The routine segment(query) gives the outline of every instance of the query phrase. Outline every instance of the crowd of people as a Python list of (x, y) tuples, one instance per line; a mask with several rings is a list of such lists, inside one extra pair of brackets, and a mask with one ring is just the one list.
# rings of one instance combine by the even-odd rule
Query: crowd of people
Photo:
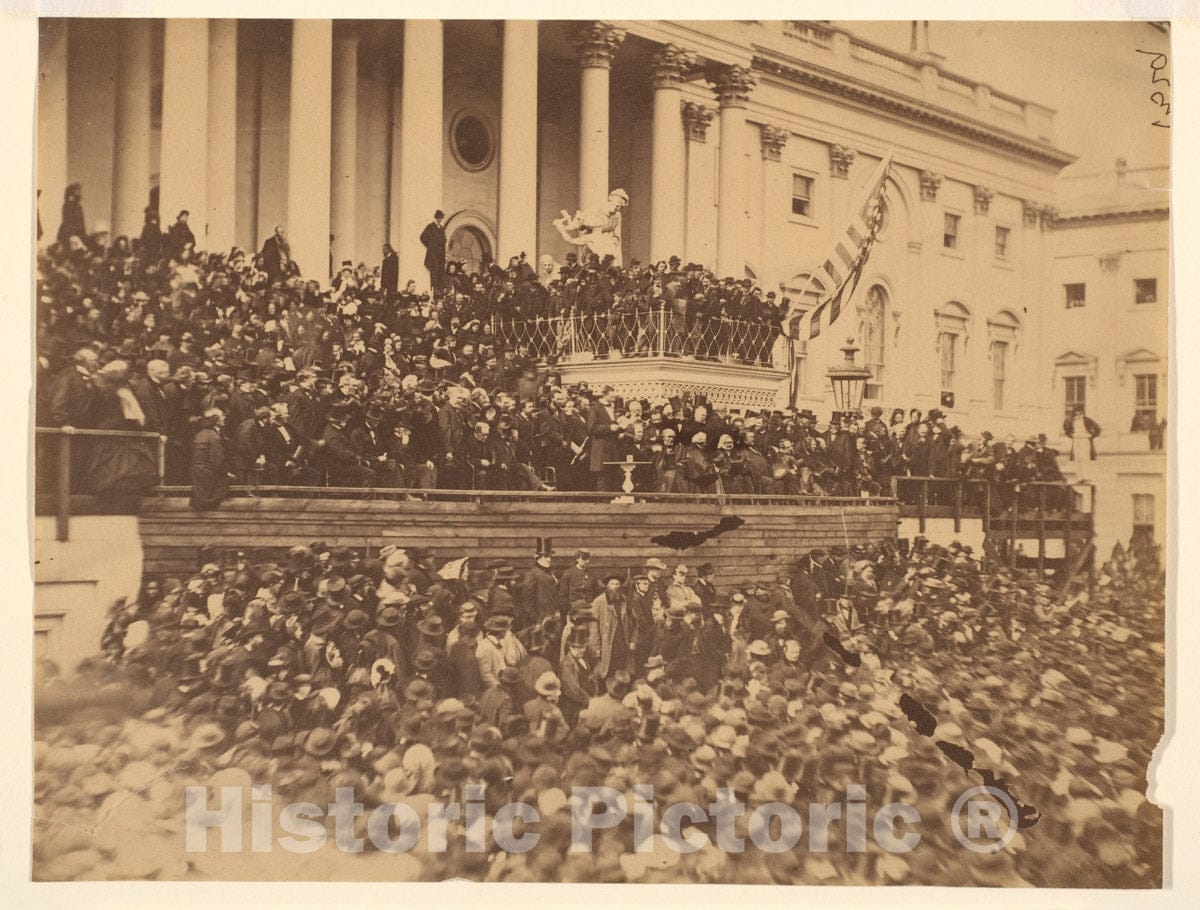
[[(809, 409), (721, 412), (693, 394), (665, 400), (623, 400), (607, 387), (563, 382), (552, 356), (537, 360), (523, 342), (508, 347), (493, 334), (493, 322), (575, 313), (585, 320), (658, 305), (673, 309), (666, 331), (686, 340), (699, 321), (723, 317), (779, 328), (789, 304), (747, 282), (724, 279), (678, 260), (620, 269), (593, 256), (535, 270), (520, 257), (469, 275), (450, 262), (431, 296), (397, 286), (394, 250), (374, 270), (346, 263), (327, 290), (299, 275), (281, 227), (255, 256), (235, 248), (227, 254), (198, 253), (184, 211), (164, 234), (151, 210), (140, 239), (82, 234), (82, 215), (64, 210), (63, 230), (38, 257), (38, 426), (140, 431), (164, 437), (166, 484), (192, 485), (197, 509), (216, 507), (232, 483), (426, 489), (619, 490), (624, 477), (614, 462), (635, 461), (634, 486), (640, 492), (849, 495), (888, 493), (892, 476), (962, 477), (1002, 484), (1063, 480), (1045, 435), (1022, 440), (964, 435), (939, 409), (848, 414), (821, 422)], [(138, 495), (157, 482), (157, 442), (151, 439), (75, 440), (73, 490), (111, 496)], [(49, 448), (38, 463), (44, 487), (55, 478)]]
[[(312, 865), (274, 868), (273, 877), (467, 878), (516, 881), (652, 881), (1153, 887), (1161, 882), (1162, 812), (1145, 799), (1147, 765), (1163, 728), (1163, 569), (1153, 546), (1117, 547), (1090, 588), (1076, 586), (1064, 601), (1040, 576), (1001, 568), (958, 543), (944, 548), (920, 539), (807, 553), (783, 574), (730, 588), (706, 566), (670, 565), (652, 555), (635, 571), (598, 568), (583, 549), (556, 566), (551, 544), (543, 540), (525, 568), (384, 547), (374, 555), (315, 542), (278, 556), (212, 549), (190, 578), (146, 578), (138, 598), (114, 605), (100, 655), (82, 669), (86, 682), (75, 691), (63, 684), (55, 716), (53, 682), (42, 687), (35, 758), (35, 877), (261, 877), (262, 863), (289, 861), (277, 855), (181, 854), (182, 787), (272, 784), (276, 803), (330, 803), (337, 788), (350, 788), (362, 804), (459, 802), (468, 786), (482, 787), (486, 813), (517, 799), (538, 807), (540, 842), (525, 854), (464, 850), (461, 825), (452, 825), (449, 852), (292, 857)], [(606, 786), (626, 791), (652, 783), (656, 808), (685, 801), (708, 806), (725, 787), (746, 805), (836, 803), (857, 783), (874, 806), (903, 801), (920, 810), (922, 839), (911, 853), (848, 850), (834, 827), (828, 852), (703, 849), (683, 856), (656, 840), (647, 853), (634, 850), (632, 819), (596, 835), (591, 853), (569, 853), (572, 787)], [(1024, 807), (1017, 836), (999, 853), (971, 853), (954, 841), (946, 818), (956, 797), (983, 777)], [(118, 714), (96, 703), (108, 691)]]

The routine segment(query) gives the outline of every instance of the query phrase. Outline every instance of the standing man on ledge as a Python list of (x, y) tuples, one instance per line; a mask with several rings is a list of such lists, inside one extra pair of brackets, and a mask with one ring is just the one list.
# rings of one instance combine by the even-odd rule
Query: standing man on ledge
[(430, 273), (431, 289), (440, 289), (443, 283), (445, 269), (446, 237), (444, 224), (445, 214), (439, 209), (433, 215), (434, 220), (425, 227), (419, 237), (426, 250), (424, 264)]

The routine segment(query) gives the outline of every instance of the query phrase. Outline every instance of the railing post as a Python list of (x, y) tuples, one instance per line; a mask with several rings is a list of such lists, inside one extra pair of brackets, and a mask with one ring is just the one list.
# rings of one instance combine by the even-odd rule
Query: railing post
[(1038, 570), (1040, 575), (1044, 572), (1046, 532), (1045, 521), (1045, 509), (1046, 487), (1042, 485), (1039, 486), (1038, 515)]
[(658, 316), (658, 329), (657, 333), (658, 345), (658, 357), (664, 357), (666, 352), (665, 314), (666, 302), (660, 302)]
[(159, 487), (163, 486), (165, 482), (165, 456), (167, 440), (167, 436), (163, 435), (159, 435), (158, 440), (158, 465)]
[(927, 507), (929, 488), (929, 478), (924, 476), (921, 480), (921, 491), (919, 503), (919, 533), (923, 535), (926, 530), (926, 521)]
[(1073, 565), (1071, 550), (1073, 533), (1074, 491), (1074, 486), (1067, 486), (1066, 521), (1064, 535), (1064, 564), (1067, 572), (1070, 573)]
[(962, 517), (962, 478), (955, 478), (953, 512), (954, 530), (956, 534), (961, 533)]
[(991, 483), (985, 480), (983, 483), (984, 494), (983, 501), (984, 506), (983, 519), (983, 528), (985, 535), (990, 533), (991, 529)]
[(58, 477), (58, 493), (56, 523), (56, 540), (62, 542), (67, 541), (69, 536), (71, 480), (72, 429), (63, 427), (59, 434)]
[(1021, 488), (1019, 483), (1014, 485), (1013, 498), (1010, 520), (1009, 563), (1011, 568), (1016, 568), (1016, 547), (1017, 521), (1019, 513), (1019, 505)]

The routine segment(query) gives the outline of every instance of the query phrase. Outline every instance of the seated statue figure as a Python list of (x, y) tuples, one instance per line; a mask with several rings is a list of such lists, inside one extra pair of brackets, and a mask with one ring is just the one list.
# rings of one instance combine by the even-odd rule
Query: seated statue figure
[(629, 197), (623, 189), (615, 189), (609, 194), (606, 204), (601, 208), (579, 211), (572, 216), (562, 209), (560, 217), (552, 223), (567, 243), (578, 246), (585, 246), (600, 258), (612, 255), (615, 266), (622, 267), (621, 238), (621, 210), (628, 205)]

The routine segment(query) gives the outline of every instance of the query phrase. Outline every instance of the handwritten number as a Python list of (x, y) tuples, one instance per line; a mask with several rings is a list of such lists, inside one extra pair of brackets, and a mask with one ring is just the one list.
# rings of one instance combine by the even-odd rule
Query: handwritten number
[[(1160, 71), (1166, 69), (1168, 62), (1166, 54), (1142, 49), (1135, 49), (1136, 53), (1152, 57), (1150, 64), (1152, 72), (1152, 84), (1162, 83), (1169, 88), (1171, 83), (1168, 77), (1161, 75)], [(1159, 90), (1150, 94), (1150, 100), (1161, 108), (1165, 108), (1163, 116), (1160, 120), (1153, 121), (1151, 125), (1163, 128), (1169, 128), (1169, 123), (1165, 123), (1161, 120), (1169, 118), (1171, 106), (1165, 94)]]

